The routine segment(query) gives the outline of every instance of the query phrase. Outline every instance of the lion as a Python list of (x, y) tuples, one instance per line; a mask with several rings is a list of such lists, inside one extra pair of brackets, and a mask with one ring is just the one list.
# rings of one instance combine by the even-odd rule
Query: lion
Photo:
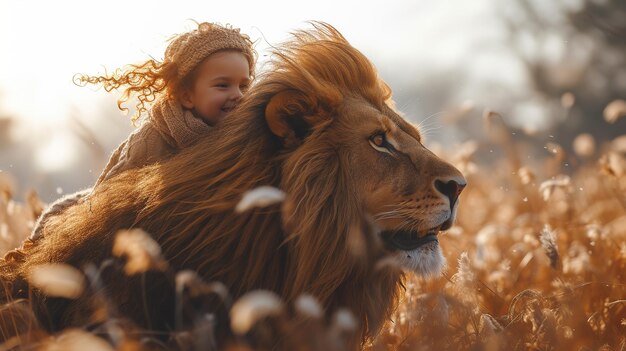
[[(116, 273), (109, 261), (116, 232), (125, 228), (143, 228), (161, 247), (163, 256), (174, 271), (191, 270), (206, 281), (221, 281), (234, 299), (257, 288), (275, 292), (288, 304), (303, 294), (315, 296), (328, 315), (340, 308), (348, 308), (359, 322), (359, 343), (375, 335), (390, 315), (401, 291), (404, 273), (381, 260), (425, 276), (438, 275), (445, 262), (438, 241), (438, 233), (454, 224), (459, 195), (467, 183), (460, 172), (425, 148), (419, 131), (394, 109), (389, 86), (380, 79), (374, 66), (331, 25), (314, 21), (312, 29), (295, 31), (291, 40), (274, 49), (270, 68), (262, 75), (237, 108), (200, 143), (163, 162), (122, 173), (96, 189), (88, 199), (47, 222), (41, 238), (0, 263), (1, 279), (12, 286), (14, 296), (25, 296), (29, 290), (39, 319), (51, 330), (89, 324), (92, 320), (93, 300), (85, 294), (75, 300), (47, 297), (26, 283), (30, 272), (40, 264), (63, 263), (82, 269), (88, 265), (100, 268), (100, 282), (107, 298), (122, 316), (145, 328), (170, 332), (178, 324), (174, 314), (175, 296), (171, 282), (156, 273), (132, 276)], [(280, 189), (287, 195), (282, 203), (237, 213), (234, 209), (246, 191), (268, 185)], [(228, 313), (217, 313), (219, 326), (228, 329)]]

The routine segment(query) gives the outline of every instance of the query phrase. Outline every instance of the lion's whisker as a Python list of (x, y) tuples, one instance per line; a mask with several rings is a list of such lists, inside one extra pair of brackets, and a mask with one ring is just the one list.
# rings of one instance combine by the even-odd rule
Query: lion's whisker
[(434, 113), (430, 115), (421, 121), (420, 121), (416, 127), (419, 131), (420, 128), (422, 128), (422, 124), (429, 120), (429, 119), (440, 115), (447, 112), (448, 111), (440, 111), (435, 113)]

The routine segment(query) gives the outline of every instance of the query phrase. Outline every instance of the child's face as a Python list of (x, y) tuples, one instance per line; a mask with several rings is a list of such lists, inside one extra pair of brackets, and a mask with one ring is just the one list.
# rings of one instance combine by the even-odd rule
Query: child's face
[(183, 92), (181, 104), (187, 109), (191, 109), (209, 125), (214, 125), (236, 106), (243, 94), (248, 88), (250, 84), (249, 65), (245, 55), (235, 51), (222, 51), (213, 54), (200, 63), (195, 83), (192, 90)]

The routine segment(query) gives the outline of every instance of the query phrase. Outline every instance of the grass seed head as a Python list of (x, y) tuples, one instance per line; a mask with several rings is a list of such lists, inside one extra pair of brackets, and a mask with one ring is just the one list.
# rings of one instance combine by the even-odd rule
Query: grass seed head
[(594, 155), (595, 151), (595, 141), (592, 135), (587, 133), (584, 133), (579, 135), (574, 139), (573, 143), (573, 147), (574, 151), (578, 156), (583, 157), (590, 157)]
[(606, 106), (603, 112), (603, 115), (606, 122), (612, 124), (616, 122), (620, 118), (626, 116), (626, 101), (618, 99), (613, 101)]
[(167, 262), (161, 256), (161, 249), (159, 245), (151, 236), (141, 229), (133, 229), (129, 230), (121, 230), (116, 235), (113, 247), (113, 255), (120, 257), (125, 256), (127, 260), (124, 268), (125, 274), (132, 275), (142, 273), (151, 270), (155, 270), (164, 271), (167, 267)]
[(261, 186), (254, 189), (247, 191), (237, 205), (235, 209), (236, 213), (242, 213), (253, 208), (266, 207), (276, 203), (281, 203), (285, 198), (285, 193), (280, 189), (270, 186)]
[(110, 344), (103, 339), (91, 333), (78, 329), (70, 329), (65, 331), (56, 337), (45, 342), (38, 350), (47, 351), (83, 351), (87, 350), (92, 351), (111, 351), (115, 350)]
[(559, 175), (553, 179), (547, 180), (541, 183), (540, 188), (539, 186), (539, 191), (545, 201), (548, 201), (556, 189), (560, 188), (569, 190), (571, 184), (571, 180), (569, 176), (565, 175)]
[(331, 330), (332, 329), (340, 331), (351, 332), (355, 331), (358, 327), (358, 323), (352, 312), (345, 308), (341, 308), (336, 311), (332, 318)]
[(245, 294), (235, 302), (230, 311), (231, 324), (231, 328), (235, 334), (242, 335), (246, 334), (257, 322), (266, 317), (282, 314), (284, 307), (283, 303), (279, 296), (272, 292), (264, 290), (256, 290)]
[(303, 294), (298, 297), (294, 302), (294, 306), (297, 312), (305, 316), (317, 319), (321, 318), (323, 315), (323, 309), (319, 303), (316, 298), (311, 295)]
[(557, 242), (555, 231), (551, 230), (551, 228), (547, 225), (545, 225), (540, 234), (539, 237), (541, 244), (547, 255), (550, 260), (550, 266), (555, 269), (557, 268), (559, 262), (559, 258)]
[(61, 297), (71, 299), (76, 299), (82, 294), (85, 286), (85, 280), (84, 276), (80, 271), (73, 267), (65, 264), (45, 264), (34, 267), (31, 272), (28, 281), (34, 286), (42, 290), (45, 295), (56, 297)]

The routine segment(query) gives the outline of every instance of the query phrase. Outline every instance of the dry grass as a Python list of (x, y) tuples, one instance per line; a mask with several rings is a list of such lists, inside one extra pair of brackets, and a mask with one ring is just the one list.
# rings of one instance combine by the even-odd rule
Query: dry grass
[[(406, 292), (391, 320), (379, 335), (364, 347), (368, 350), (626, 350), (626, 145), (624, 136), (604, 145), (598, 145), (586, 134), (575, 144), (576, 155), (567, 155), (558, 144), (551, 143), (545, 158), (532, 165), (524, 164), (520, 146), (514, 143), (500, 115), (487, 111), (485, 119), (493, 148), (500, 148), (505, 156), (495, 164), (483, 167), (473, 158), (482, 148), (477, 142), (466, 142), (452, 154), (442, 156), (453, 161), (466, 175), (470, 184), (462, 195), (457, 225), (442, 235), (440, 242), (450, 265), (442, 277), (428, 280), (410, 276), (406, 283)], [(4, 341), (0, 350), (31, 348), (46, 350), (117, 350), (210, 349), (215, 346), (212, 334), (214, 321), (210, 315), (199, 319), (194, 328), (159, 338), (148, 331), (136, 329), (126, 321), (113, 318), (112, 308), (103, 296), (98, 327), (66, 330), (53, 336), (38, 328), (26, 301), (14, 301), (0, 309), (0, 327)], [(282, 336), (286, 348), (296, 350), (342, 350), (353, 336), (357, 321), (344, 309), (326, 319), (312, 296), (304, 296), (292, 306), (286, 306), (275, 296), (266, 292), (254, 292), (231, 304), (232, 328), (240, 336), (230, 350), (251, 350), (278, 335)], [(19, 245), (43, 206), (33, 193), (24, 205), (12, 200), (13, 186), (6, 173), (0, 173), (0, 250), (4, 251)], [(126, 233), (120, 240), (119, 255), (135, 255), (139, 259), (125, 268), (129, 274), (152, 269), (165, 270), (168, 263), (160, 261), (160, 251), (151, 241), (142, 252), (143, 242), (149, 241), (143, 233)], [(183, 300), (210, 293), (228, 301), (228, 289), (218, 283), (203, 282), (192, 272), (174, 272), (178, 296)], [(98, 283), (97, 268), (93, 267), (83, 272), (91, 288)], [(570, 174), (562, 174), (564, 162), (577, 161), (568, 168)]]

